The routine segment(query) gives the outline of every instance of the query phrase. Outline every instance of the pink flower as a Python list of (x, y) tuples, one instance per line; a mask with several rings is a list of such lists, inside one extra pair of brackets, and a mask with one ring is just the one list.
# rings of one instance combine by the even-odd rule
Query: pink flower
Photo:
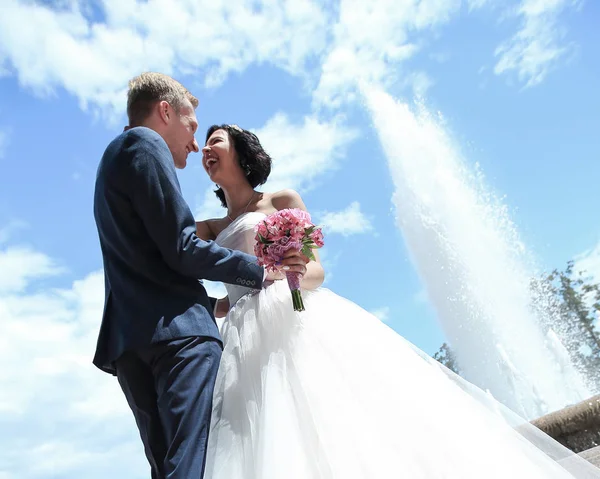
[(267, 253), (270, 258), (275, 258), (281, 260), (284, 256), (287, 251), (291, 249), (292, 244), (288, 242), (288, 244), (274, 243), (270, 245), (267, 250)]
[[(255, 246), (254, 251), (261, 265), (273, 268), (282, 260), (285, 253), (291, 249), (301, 250), (303, 246), (311, 249), (324, 246), (322, 231), (313, 225), (309, 214), (305, 211), (298, 209), (285, 209), (269, 215), (254, 228), (257, 234), (256, 238), (257, 242)], [(307, 230), (313, 228), (312, 232), (308, 235)]]
[(315, 229), (311, 234), (310, 236), (315, 245), (320, 248), (324, 245), (324, 238), (321, 229)]
[[(263, 221), (256, 226), (256, 243), (254, 247), (254, 251), (259, 263), (269, 270), (276, 270), (288, 250), (292, 249), (303, 250), (305, 254), (312, 255), (310, 250), (324, 246), (322, 230), (313, 225), (309, 214), (305, 211), (298, 209), (284, 209), (267, 216)], [(288, 271), (286, 275), (292, 295), (293, 306), (295, 311), (303, 311), (304, 307), (300, 290), (300, 276), (296, 273), (292, 273)]]

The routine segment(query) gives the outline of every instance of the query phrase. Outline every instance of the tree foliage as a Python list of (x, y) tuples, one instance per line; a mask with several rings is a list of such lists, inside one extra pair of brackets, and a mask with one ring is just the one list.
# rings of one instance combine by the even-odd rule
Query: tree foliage
[(439, 350), (434, 354), (433, 358), (457, 374), (460, 374), (460, 369), (454, 353), (450, 347), (447, 343), (443, 343)]
[[(584, 374), (591, 384), (592, 389), (597, 389), (600, 385), (600, 334), (596, 327), (600, 311), (600, 284), (594, 282), (585, 272), (576, 270), (573, 261), (569, 261), (563, 271), (556, 269), (551, 272), (531, 280), (532, 295), (534, 299), (532, 307), (543, 331), (547, 333), (552, 329), (568, 352), (572, 361)], [(450, 346), (445, 342), (432, 357), (460, 375), (460, 366)]]
[(533, 293), (542, 291), (541, 297), (548, 299), (539, 301), (535, 306), (550, 313), (537, 315), (542, 319), (542, 326), (545, 331), (552, 329), (557, 335), (569, 353), (572, 360), (594, 385), (600, 385), (600, 335), (596, 326), (600, 309), (600, 285), (596, 283), (583, 271), (575, 270), (573, 261), (569, 261), (565, 270), (561, 271), (554, 269), (550, 274), (532, 282)]

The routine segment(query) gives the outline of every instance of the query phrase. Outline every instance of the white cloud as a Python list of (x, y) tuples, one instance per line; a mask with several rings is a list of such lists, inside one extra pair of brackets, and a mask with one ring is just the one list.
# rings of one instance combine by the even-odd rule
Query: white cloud
[[(264, 126), (252, 130), (258, 137), (263, 147), (273, 159), (272, 172), (266, 184), (258, 189), (271, 192), (289, 188), (304, 192), (308, 191), (316, 185), (319, 178), (336, 169), (345, 155), (348, 145), (357, 138), (357, 132), (343, 123), (342, 119), (336, 118), (329, 121), (321, 120), (314, 116), (307, 116), (299, 123), (293, 123), (284, 113), (277, 113)], [(212, 217), (221, 217), (226, 213), (215, 196), (212, 185), (206, 191), (195, 211), (197, 219), (204, 219)]]
[[(3, 434), (0, 440), (0, 477), (31, 479), (43, 477), (60, 477), (65, 479), (123, 477), (134, 479), (148, 477), (148, 468), (134, 420), (116, 378), (100, 371), (92, 363), (104, 301), (104, 283), (102, 271), (93, 272), (66, 288), (36, 287), (36, 281), (58, 272), (55, 261), (39, 251), (19, 246), (0, 248), (0, 317), (3, 321), (0, 342), (0, 379), (0, 422)], [(220, 297), (225, 294), (222, 285), (206, 281), (209, 294)]]
[(423, 30), (434, 27), (447, 21), (453, 13), (457, 12), (460, 6), (460, 0), (441, 1), (437, 0), (409, 0), (401, 2), (394, 0), (378, 0), (367, 2), (360, 0), (342, 0), (339, 9), (339, 18), (333, 29), (334, 41), (323, 62), (321, 77), (314, 95), (315, 104), (331, 107), (338, 107), (342, 104), (355, 98), (357, 87), (363, 83), (374, 83), (386, 86), (397, 80), (399, 72), (396, 66), (414, 55), (419, 48), (416, 39), (409, 37)]
[(275, 191), (286, 188), (291, 188), (300, 191), (307, 191), (314, 187), (316, 182), (319, 177), (336, 169), (345, 155), (347, 146), (357, 138), (357, 131), (347, 126), (341, 119), (334, 118), (330, 121), (321, 120), (315, 116), (306, 116), (299, 125), (292, 123), (285, 114), (279, 113), (272, 118), (262, 127), (254, 131), (257, 135), (265, 149), (273, 159), (273, 167), (271, 175), (265, 186), (268, 191)]
[(324, 212), (319, 215), (319, 224), (322, 225), (326, 233), (337, 233), (346, 236), (370, 232), (374, 229), (370, 221), (360, 210), (360, 203), (355, 201), (350, 204), (346, 209), (336, 212)]
[(494, 54), (499, 58), (493, 71), (498, 75), (515, 72), (520, 83), (525, 83), (525, 87), (532, 87), (542, 82), (550, 71), (573, 49), (573, 44), (564, 42), (565, 29), (559, 26), (559, 16), (564, 10), (576, 8), (581, 4), (580, 0), (523, 0), (516, 10), (516, 15), (521, 17), (522, 24), (520, 29), (515, 35), (498, 46)]
[(0, 293), (15, 293), (22, 292), (31, 280), (53, 276), (61, 273), (62, 269), (50, 258), (42, 253), (38, 252), (27, 247), (12, 247), (6, 249), (0, 250)]
[(94, 106), (110, 113), (124, 111), (124, 93), (129, 79), (144, 70), (155, 70), (178, 76), (201, 73), (206, 86), (217, 86), (231, 73), (240, 72), (253, 63), (270, 63), (295, 75), (304, 75), (306, 63), (325, 47), (327, 19), (325, 11), (317, 0), (296, 0), (270, 1), (232, 0), (224, 2), (189, 0), (100, 0), (94, 4), (103, 14), (104, 24), (90, 18), (91, 7), (81, 7), (82, 2), (63, 2), (60, 7), (26, 1), (4, 0), (0, 20), (0, 71), (14, 73), (21, 84), (41, 95), (49, 95), (62, 87), (78, 98), (82, 107)]
[(474, 10), (479, 9), (490, 4), (495, 2), (495, 0), (467, 0), (468, 8), (470, 12)]
[(389, 319), (390, 312), (390, 308), (388, 307), (382, 307), (371, 311), (372, 314), (378, 318), (383, 322), (387, 322)]
[[(124, 477), (139, 478), (147, 477), (148, 470), (134, 420), (115, 378), (98, 370), (91, 362), (95, 348), (104, 299), (104, 287), (102, 271), (94, 272), (65, 289), (36, 288), (36, 281), (58, 273), (56, 262), (39, 251), (17, 246), (0, 250), (0, 316), (2, 320), (2, 334), (0, 338), (0, 363), (6, 366), (0, 369), (0, 418), (3, 434), (0, 444), (0, 462), (4, 476), (30, 479), (43, 477), (86, 478)], [(17, 279), (7, 279), (12, 273)]]

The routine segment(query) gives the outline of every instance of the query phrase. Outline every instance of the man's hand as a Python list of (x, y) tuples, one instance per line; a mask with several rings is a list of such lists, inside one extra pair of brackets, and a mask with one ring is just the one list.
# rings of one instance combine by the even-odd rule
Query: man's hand
[(292, 249), (286, 253), (277, 271), (273, 272), (269, 271), (266, 277), (266, 281), (272, 281), (284, 279), (287, 272), (294, 272), (299, 274), (301, 280), (307, 270), (306, 266), (310, 260), (309, 258), (305, 256), (298, 250)]

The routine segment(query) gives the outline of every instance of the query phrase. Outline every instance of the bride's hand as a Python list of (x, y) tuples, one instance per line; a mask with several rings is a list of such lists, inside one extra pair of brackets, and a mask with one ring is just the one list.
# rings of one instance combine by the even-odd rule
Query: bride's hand
[(290, 272), (294, 272), (300, 275), (301, 280), (307, 270), (306, 264), (311, 260), (305, 256), (297, 249), (287, 251), (277, 271), (273, 272), (269, 271), (267, 275), (266, 279), (270, 281), (280, 280), (285, 278), (286, 273)]
[(274, 281), (280, 280), (284, 278), (285, 278), (285, 274), (283, 272), (279, 271), (270, 271), (270, 269), (267, 273), (265, 280), (270, 283)]

